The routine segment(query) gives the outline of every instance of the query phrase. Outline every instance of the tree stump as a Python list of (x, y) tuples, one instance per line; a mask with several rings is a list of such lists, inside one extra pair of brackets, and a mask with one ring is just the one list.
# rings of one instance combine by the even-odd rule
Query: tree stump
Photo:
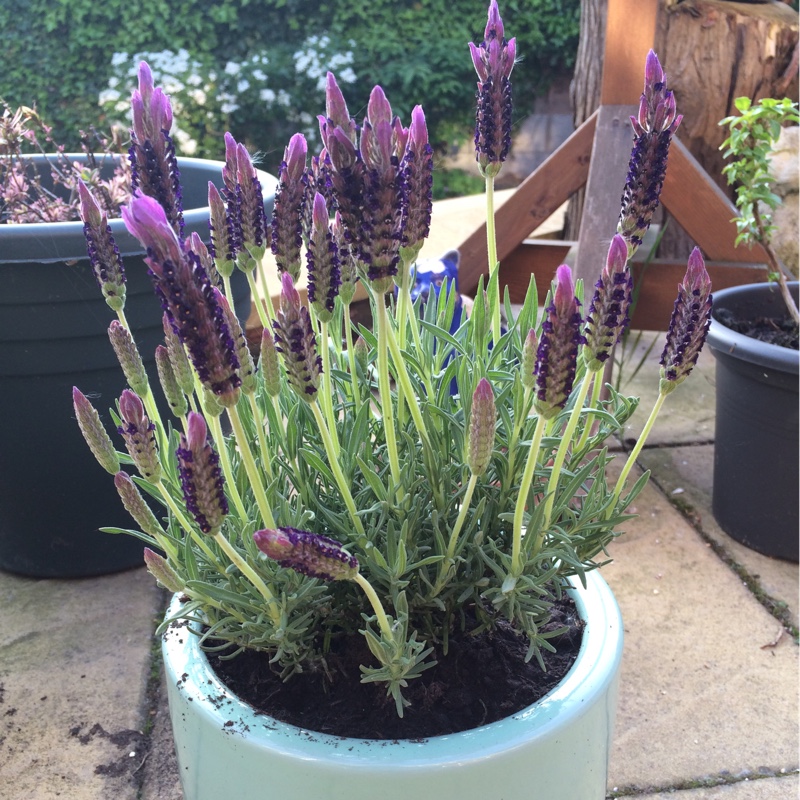
[[(797, 56), (798, 42), (798, 14), (782, 2), (733, 2), (729, 0), (659, 0), (657, 30), (654, 45), (676, 97), (678, 109), (685, 116), (677, 134), (714, 181), (733, 199), (733, 195), (722, 172), (725, 163), (718, 148), (726, 136), (726, 130), (717, 124), (723, 118), (736, 113), (734, 99), (745, 95), (753, 99), (786, 96), (798, 100)], [(581, 0), (581, 34), (571, 95), (576, 126), (583, 122), (601, 103), (600, 92), (604, 46), (605, 10), (609, 0)], [(689, 242), (671, 232), (672, 243), (663, 242), (661, 254), (668, 257), (688, 255)], [(576, 238), (576, 220), (581, 219), (577, 201), (573, 201), (568, 212), (567, 238)], [(636, 74), (630, 79), (641, 82), (643, 76)]]

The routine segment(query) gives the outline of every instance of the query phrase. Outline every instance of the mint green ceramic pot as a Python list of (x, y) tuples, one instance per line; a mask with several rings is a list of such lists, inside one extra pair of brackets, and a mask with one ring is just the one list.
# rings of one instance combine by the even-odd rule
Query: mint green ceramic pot
[[(285, 724), (256, 713), (219, 682), (193, 636), (185, 627), (173, 626), (162, 639), (171, 717), (185, 800), (219, 800), (222, 796), (243, 800), (575, 800), (602, 800), (606, 797), (607, 769), (615, 711), (623, 634), (620, 613), (612, 592), (596, 571), (587, 575), (587, 587), (570, 590), (586, 626), (579, 656), (565, 679), (540, 701), (506, 719), (468, 731), (421, 740), (363, 740), (331, 737)], [(181, 605), (176, 596), (167, 614), (175, 614)]]

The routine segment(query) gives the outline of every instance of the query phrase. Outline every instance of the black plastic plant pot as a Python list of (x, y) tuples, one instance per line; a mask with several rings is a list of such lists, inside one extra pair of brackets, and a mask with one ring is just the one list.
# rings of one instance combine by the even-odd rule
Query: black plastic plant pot
[[(797, 561), (800, 524), (798, 517), (798, 381), (800, 354), (795, 350), (759, 341), (731, 330), (714, 318), (707, 341), (716, 359), (716, 426), (712, 507), (716, 520), (731, 537), (757, 551), (770, 556)], [(730, 288), (714, 293), (714, 315), (726, 309), (739, 319), (762, 317), (780, 318), (786, 316), (785, 306), (777, 287), (769, 284), (754, 284)], [(798, 296), (797, 282), (789, 284), (796, 301)]]
[[(99, 411), (113, 441), (122, 449), (108, 412), (126, 385), (106, 332), (115, 314), (105, 303), (89, 265), (81, 222), (0, 225), (0, 427), (0, 569), (35, 577), (80, 577), (109, 573), (142, 564), (142, 543), (132, 537), (100, 533), (101, 526), (136, 527), (119, 500), (112, 477), (97, 464), (79, 432), (72, 405), (72, 386), (77, 386)], [(146, 365), (156, 398), (161, 398), (154, 358), (155, 347), (163, 341), (162, 313), (143, 259), (143, 247), (127, 233), (122, 220), (111, 220), (111, 227), (125, 264), (127, 284), (125, 314)], [(195, 230), (208, 242), (208, 181), (221, 185), (221, 162), (180, 158), (186, 237)], [(250, 294), (245, 275), (237, 271), (234, 275), (234, 303), (238, 316), (244, 321), (250, 312)], [(264, 175), (265, 205), (270, 213), (274, 194), (274, 179)]]

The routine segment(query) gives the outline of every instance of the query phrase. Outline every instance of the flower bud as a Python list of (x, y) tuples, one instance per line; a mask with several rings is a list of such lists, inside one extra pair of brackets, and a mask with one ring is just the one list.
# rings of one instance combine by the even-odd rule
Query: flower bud
[(149, 382), (141, 356), (129, 330), (122, 325), (118, 320), (113, 320), (110, 324), (108, 331), (110, 341), (130, 388), (139, 395), (145, 395), (149, 388)]
[(112, 442), (101, 421), (98, 413), (88, 400), (77, 388), (73, 386), (73, 403), (76, 416), (81, 432), (84, 438), (98, 462), (106, 471), (113, 475), (119, 470), (119, 462), (117, 454)]
[(162, 345), (158, 345), (155, 352), (155, 360), (161, 386), (168, 404), (173, 414), (180, 417), (184, 416), (188, 410), (188, 405), (186, 397), (178, 384), (169, 356), (167, 348)]
[(125, 508), (139, 526), (142, 531), (154, 537), (160, 536), (165, 534), (164, 530), (147, 504), (138, 488), (129, 475), (123, 471), (118, 471), (114, 478), (115, 486)]
[(175, 593), (184, 590), (184, 585), (178, 575), (168, 563), (166, 559), (153, 551), (149, 548), (144, 548), (144, 559), (147, 569), (156, 580), (160, 584), (169, 591)]
[(152, 483), (160, 482), (162, 472), (154, 434), (154, 427), (144, 413), (144, 407), (140, 398), (133, 391), (125, 389), (119, 399), (119, 408), (123, 423), (117, 430), (123, 437), (129, 454), (138, 470), (145, 479)]
[(494, 443), (496, 420), (496, 412), (494, 396), (491, 385), (486, 378), (482, 378), (479, 382), (473, 395), (467, 445), (467, 464), (474, 475), (479, 476), (485, 472), (491, 459)]
[(266, 390), (269, 395), (274, 397), (280, 395), (280, 379), (278, 354), (273, 337), (268, 328), (264, 328), (262, 334), (259, 365)]
[(534, 329), (530, 329), (523, 344), (521, 359), (521, 379), (524, 386), (528, 389), (532, 389), (535, 385), (536, 363), (538, 344), (536, 333)]

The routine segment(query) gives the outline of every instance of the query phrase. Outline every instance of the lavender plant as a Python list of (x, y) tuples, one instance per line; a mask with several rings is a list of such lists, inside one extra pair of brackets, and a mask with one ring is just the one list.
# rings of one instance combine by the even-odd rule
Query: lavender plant
[[(528, 659), (553, 648), (545, 624), (571, 576), (583, 577), (606, 560), (606, 548), (631, 516), (629, 508), (648, 478), (627, 479), (664, 398), (688, 376), (706, 337), (711, 303), (709, 282), (699, 250), (692, 254), (666, 341), (658, 404), (618, 481), (608, 482), (608, 438), (620, 432), (638, 403), (612, 389), (600, 400), (602, 367), (628, 321), (631, 287), (629, 230), (640, 236), (658, 199), (666, 145), (676, 123), (673, 100), (657, 58), (650, 54), (640, 115), (635, 123), (637, 180), (626, 193), (621, 222), (584, 318), (582, 288), (562, 265), (540, 311), (534, 280), (517, 313), (504, 300), (508, 328), (499, 330), (500, 297), (480, 284), (472, 314), (453, 326), (457, 295), (447, 284), (424, 304), (410, 298), (410, 274), (430, 223), (432, 158), (422, 107), (414, 108), (409, 129), (395, 116), (380, 86), (373, 89), (362, 124), (352, 118), (333, 74), (328, 76), (326, 109), (319, 122), (325, 148), (309, 161), (304, 137), (296, 135), (287, 146), (271, 228), (271, 244), (282, 274), (279, 305), (267, 306), (258, 364), (252, 364), (239, 327), (210, 272), (250, 271), (263, 254), (266, 230), (240, 221), (260, 219), (253, 205), (250, 162), (243, 147), (229, 139), (223, 192), (210, 188), (213, 254), (182, 236), (170, 206), (177, 167), (169, 154), (169, 130), (148, 130), (153, 158), (161, 154), (151, 197), (139, 192), (122, 212), (128, 228), (144, 243), (153, 284), (165, 310), (165, 341), (157, 355), (164, 392), (175, 418), (163, 423), (134, 361), (121, 307), (110, 335), (132, 382), (114, 413), (127, 453), (116, 452), (87, 399), (75, 389), (75, 415), (92, 450), (107, 471), (140, 530), (125, 531), (145, 541), (145, 564), (161, 584), (186, 598), (180, 616), (203, 624), (206, 645), (265, 650), (284, 678), (322, 663), (331, 641), (364, 635), (373, 659), (361, 666), (363, 682), (383, 682), (402, 717), (406, 683), (433, 666), (454, 628), (487, 629), (507, 619), (528, 642)], [(492, 0), (485, 42), (470, 49), (480, 80), (478, 155), (487, 178), (496, 173), (507, 148), (513, 40), (506, 43), (496, 1)], [(351, 324), (348, 309), (356, 280), (364, 285), (371, 301), (375, 330)], [(151, 86), (144, 65), (134, 103), (148, 95), (165, 125), (167, 97)], [(107, 274), (117, 269), (113, 243), (89, 248)], [(97, 242), (102, 222), (88, 202), (84, 213), (90, 242)], [(310, 301), (305, 305), (296, 284), (305, 263)], [(119, 467), (132, 463), (139, 474), (132, 478)], [(233, 433), (223, 435), (223, 415)], [(656, 146), (641, 145), (652, 133)]]

